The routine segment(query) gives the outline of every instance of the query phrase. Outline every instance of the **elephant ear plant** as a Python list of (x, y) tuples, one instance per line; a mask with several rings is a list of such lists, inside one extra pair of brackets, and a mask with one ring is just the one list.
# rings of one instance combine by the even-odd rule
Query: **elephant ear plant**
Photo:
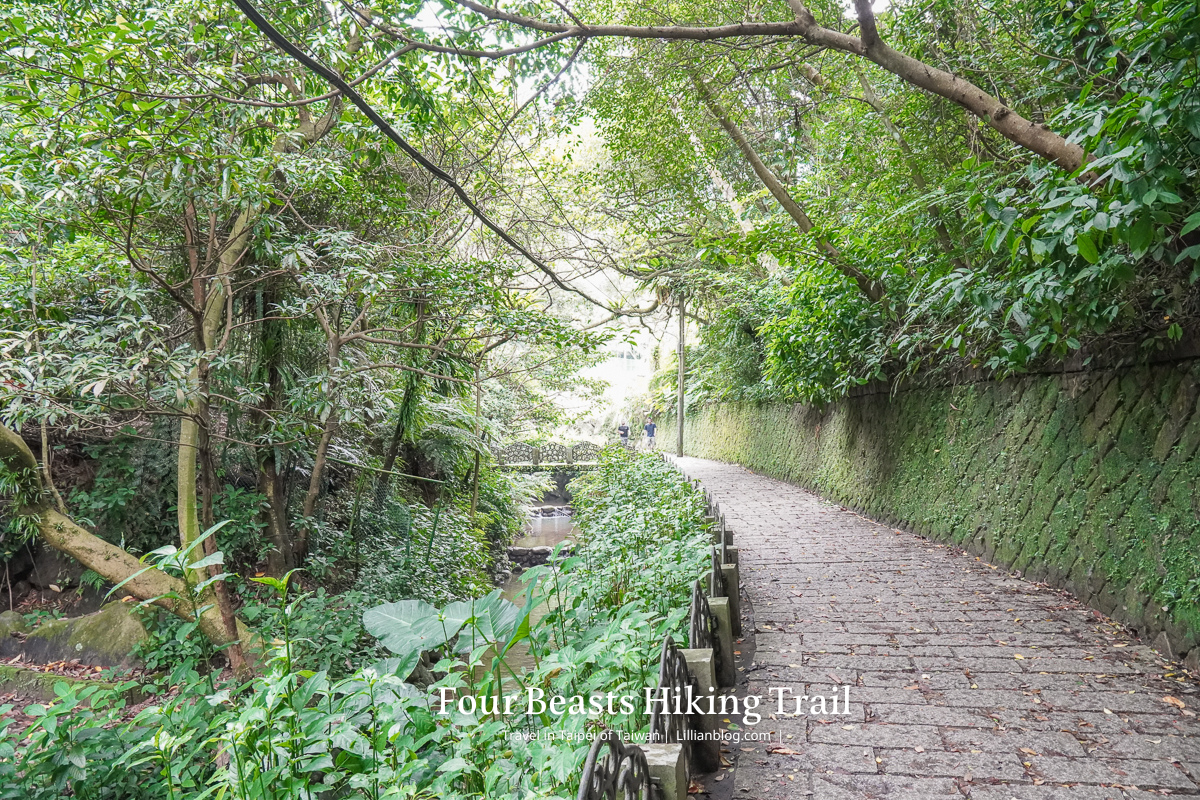
[[(405, 660), (423, 652), (449, 648), (451, 654), (447, 666), (459, 668), (472, 675), (485, 665), (483, 660), (491, 653), (491, 660), (485, 669), (498, 680), (504, 659), (514, 646), (530, 639), (530, 617), (537, 600), (535, 581), (522, 608), (503, 598), (499, 589), (481, 598), (453, 602), (439, 609), (423, 601), (411, 599), (381, 605), (363, 612), (364, 627), (399, 658)], [(519, 674), (509, 668), (510, 675), (520, 682)]]

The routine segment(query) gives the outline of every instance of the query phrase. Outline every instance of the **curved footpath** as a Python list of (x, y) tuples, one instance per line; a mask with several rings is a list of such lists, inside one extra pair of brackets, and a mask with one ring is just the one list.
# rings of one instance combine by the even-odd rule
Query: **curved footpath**
[[(1118, 625), (1053, 589), (1021, 580), (964, 552), (880, 525), (801, 489), (730, 464), (685, 457), (675, 462), (715, 496), (739, 547), (745, 641), (737, 694), (762, 696), (762, 721), (753, 728), (741, 721), (740, 734), (772, 732), (771, 743), (747, 741), (727, 744), (730, 771), (703, 780), (715, 797), (920, 800), (965, 796), (977, 800), (1095, 800), (1200, 795), (1200, 687)], [(773, 687), (788, 687), (793, 695), (832, 695), (837, 684), (850, 686), (849, 715), (779, 715)]]

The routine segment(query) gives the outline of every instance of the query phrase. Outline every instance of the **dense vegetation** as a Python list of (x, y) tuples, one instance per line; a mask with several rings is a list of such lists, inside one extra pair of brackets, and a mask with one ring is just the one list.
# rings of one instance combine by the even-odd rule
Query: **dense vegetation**
[[(537, 287), (445, 208), (453, 196), (364, 129), (338, 96), (324, 97), (319, 80), (296, 71), (248, 25), (209, 5), (73, 6), (64, 13), (41, 4), (8, 4), (0, 14), (5, 102), (0, 113), (4, 247), (0, 281), (2, 417), (7, 428), (6, 481), (18, 502), (3, 545), (11, 555), (36, 532), (108, 581), (187, 618), (184, 585), (157, 570), (143, 572), (135, 557), (172, 545), (190, 554), (180, 577), (191, 587), (206, 582), (200, 630), (240, 666), (242, 638), (234, 619), (254, 586), (219, 579), (228, 574), (277, 576), (300, 566), (309, 584), (384, 600), (417, 596), (437, 603), (485, 592), (494, 560), (518, 528), (528, 486), (491, 469), (490, 447), (503, 438), (557, 419), (547, 396), (564, 385), (606, 336), (578, 331), (540, 305)], [(384, 60), (389, 72), (372, 91), (372, 100), (430, 145), (445, 165), (480, 158), (470, 113), (456, 116), (457, 135), (446, 129), (441, 107), (468, 96), (476, 105), (489, 99), (467, 83), (432, 73), (419, 59)], [(366, 69), (392, 50), (348, 24), (326, 33), (318, 49), (342, 69)], [(288, 23), (307, 29), (326, 12), (297, 7)], [(45, 453), (36, 467), (27, 446)], [(212, 538), (200, 535), (225, 520)]]
[[(892, 2), (874, 23), (892, 47), (981, 86), (1001, 101), (1000, 111), (984, 120), (938, 93), (915, 91), (906, 78), (843, 52), (785, 40), (707, 47), (681, 41), (613, 42), (603, 49), (595, 113), (614, 157), (601, 176), (642, 212), (629, 218), (646, 244), (641, 263), (629, 271), (688, 294), (702, 326), (703, 344), (691, 357), (690, 395), (698, 404), (714, 399), (791, 399), (829, 401), (868, 381), (970, 365), (1001, 376), (1115, 352), (1129, 358), (1155, 353), (1195, 334), (1200, 223), (1196, 179), (1200, 155), (1200, 96), (1197, 91), (1200, 15), (1191, 2), (939, 2)], [(988, 123), (1011, 111), (1062, 135), (1085, 150), (1087, 161), (1073, 170), (1038, 157)], [(817, 16), (855, 35), (857, 20), (843, 19), (836, 2)], [(672, 18), (720, 20), (709, 5), (704, 13), (673, 6)], [(762, 5), (764, 20), (787, 15), (783, 3)], [(648, 8), (628, 14), (648, 25), (658, 12)]]
[[(566, 792), (579, 749), (511, 753), (497, 743), (507, 729), (479, 720), (464, 739), (415, 712), (413, 681), (518, 680), (468, 663), (489, 656), (440, 641), (444, 664), (418, 663), (408, 639), (436, 616), (485, 643), (529, 647), (536, 680), (599, 688), (641, 681), (655, 637), (678, 626), (679, 595), (693, 578), (698, 501), (656, 462), (613, 455), (575, 490), (589, 545), (552, 579), (558, 607), (528, 632), (492, 591), (537, 483), (495, 466), (494, 448), (517, 438), (548, 439), (604, 386), (580, 373), (602, 361), (607, 344), (659, 332), (666, 316), (700, 327), (685, 366), (688, 401), (831, 401), (872, 380), (899, 382), (971, 367), (994, 376), (1196, 348), (1200, 243), (1200, 15), (1193, 0), (890, 0), (671, 1), (549, 0), (495, 6), (471, 0), (320, 3), (174, 0), (13, 0), (0, 10), (0, 548), (7, 570), (34, 542), (85, 567), (68, 588), (137, 599), (153, 636), (138, 651), (169, 699), (118, 725), (120, 694), (66, 692), (5, 763), (14, 795), (197, 795), (222, 787), (241, 797), (307, 792), (314, 775), (362, 796), (523, 793), (551, 796)], [(680, 389), (670, 358), (660, 358), (649, 406), (672, 409)], [(362, 613), (384, 603), (407, 628), (388, 632)], [(334, 761), (313, 755), (334, 740)]]
[[(287, 580), (265, 579), (276, 598), (273, 610), (282, 640), (261, 675), (243, 686), (203, 678), (190, 662), (177, 666), (170, 688), (130, 719), (121, 719), (125, 703), (117, 691), (62, 686), (58, 702), (30, 707), (33, 725), (0, 741), (0, 797), (37, 800), (71, 796), (87, 798), (299, 798), (327, 791), (344, 798), (575, 797), (587, 742), (562, 737), (596, 723), (644, 734), (648, 721), (639, 702), (631, 713), (583, 715), (461, 713), (451, 701), (444, 716), (438, 702), (444, 687), (472, 697), (525, 696), (527, 686), (565, 696), (640, 696), (657, 678), (656, 659), (665, 633), (683, 641), (690, 587), (708, 564), (703, 496), (658, 457), (607, 449), (600, 468), (579, 481), (582, 503), (580, 555), (525, 572), (526, 596), (520, 609), (494, 592), (480, 599), (451, 603), (439, 609), (414, 599), (369, 609), (362, 618), (392, 654), (337, 680), (321, 664), (327, 644), (304, 639), (306, 596), (293, 593)], [(430, 680), (419, 689), (405, 682), (424, 650), (437, 653), (422, 672)], [(497, 656), (524, 647), (533, 663), (516, 670)], [(560, 736), (521, 737), (550, 729)], [(543, 604), (549, 607), (540, 619), (530, 613)]]

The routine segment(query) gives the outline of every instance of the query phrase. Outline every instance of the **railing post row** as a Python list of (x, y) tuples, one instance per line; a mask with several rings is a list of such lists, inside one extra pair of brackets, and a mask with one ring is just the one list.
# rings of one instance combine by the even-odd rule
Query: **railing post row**
[[(615, 731), (607, 730), (594, 742), (586, 760), (577, 800), (634, 800), (686, 800), (692, 763), (699, 771), (711, 772), (720, 768), (720, 741), (712, 735), (719, 729), (715, 715), (674, 715), (659, 708), (650, 715), (650, 742), (642, 746), (623, 743)], [(736, 670), (733, 647), (734, 637), (741, 635), (738, 550), (715, 497), (695, 478), (689, 482), (705, 496), (706, 521), (712, 533), (707, 597), (700, 580), (694, 581), (689, 612), (689, 648), (678, 649), (669, 633), (664, 640), (660, 662), (658, 692), (664, 693), (693, 691), (705, 696), (736, 685)], [(688, 741), (684, 732), (688, 730), (709, 735)], [(574, 451), (567, 453), (568, 464), (573, 462)], [(676, 470), (687, 479), (682, 470), (672, 462)]]

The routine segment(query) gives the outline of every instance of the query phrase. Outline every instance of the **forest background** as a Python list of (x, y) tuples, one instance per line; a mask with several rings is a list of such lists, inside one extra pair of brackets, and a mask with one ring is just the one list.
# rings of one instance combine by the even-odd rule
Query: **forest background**
[[(337, 614), (341, 633), (313, 648), (314, 666), (350, 670), (378, 647), (360, 625), (364, 606), (413, 598), (437, 604), (487, 593), (535, 487), (496, 468), (494, 448), (511, 440), (545, 438), (565, 421), (561, 398), (602, 389), (579, 375), (616, 342), (660, 336), (671, 313), (700, 337), (686, 352), (685, 397), (689, 407), (730, 400), (830, 403), (866, 382), (926, 381), (972, 369), (992, 376), (1194, 352), (1197, 309), (1200, 12), (1184, 0), (811, 2), (534, 3), (495, 7), (473, 1), (320, 3), (10, 2), (0, 13), (0, 418), (5, 562), (38, 540), (87, 568), (76, 582), (130, 593), (167, 611), (155, 650), (163, 664), (210, 659), (215, 647), (239, 674), (253, 674), (254, 632), (271, 634), (270, 590), (253, 581), (298, 572), (313, 629)], [(627, 413), (673, 409), (679, 386), (666, 339), (648, 396), (629, 399)]]

